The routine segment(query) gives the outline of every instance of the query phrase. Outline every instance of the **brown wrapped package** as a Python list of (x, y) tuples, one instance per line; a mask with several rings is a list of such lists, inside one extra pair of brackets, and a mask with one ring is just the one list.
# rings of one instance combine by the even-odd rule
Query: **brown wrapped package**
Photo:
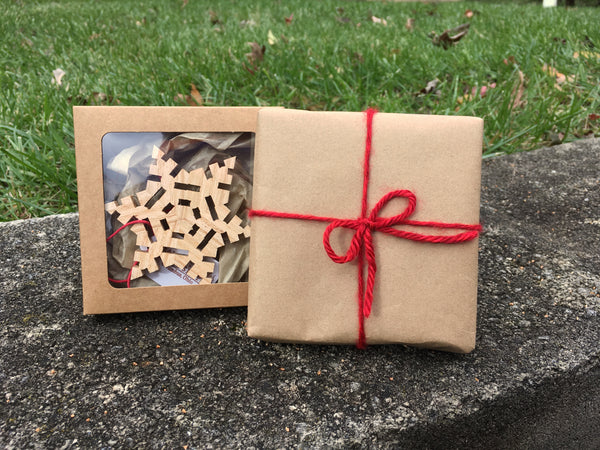
[[(328, 224), (314, 221), (253, 216), (250, 260), (248, 330), (250, 336), (271, 341), (349, 344), (357, 342), (359, 319), (357, 295), (357, 260), (336, 265), (323, 249), (323, 234)], [(478, 239), (456, 244), (437, 244), (404, 239), (373, 230), (373, 243), (377, 267), (372, 310), (365, 322), (366, 341), (370, 344), (399, 343), (456, 352), (470, 352), (475, 345)], [(259, 113), (255, 159), (253, 209), (347, 219), (358, 218), (361, 213), (366, 130), (364, 113), (321, 113), (286, 110), (264, 110)], [(416, 195), (416, 210), (410, 218), (419, 221), (478, 224), (483, 121), (479, 118), (390, 114), (379, 113), (374, 118), (367, 205), (370, 211), (383, 196), (393, 190), (409, 190)], [(330, 237), (333, 250), (342, 256), (347, 250), (353, 235), (353, 230), (335, 229)], [(378, 217), (393, 217), (406, 208), (406, 199), (395, 199), (385, 206)], [(403, 226), (404, 230), (434, 235), (451, 235), (461, 231)]]

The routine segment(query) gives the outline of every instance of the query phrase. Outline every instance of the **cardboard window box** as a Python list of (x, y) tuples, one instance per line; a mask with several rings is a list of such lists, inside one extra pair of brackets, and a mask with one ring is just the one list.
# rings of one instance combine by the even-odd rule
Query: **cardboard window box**
[[(166, 140), (191, 133), (243, 133), (242, 137), (252, 141), (255, 132), (258, 108), (242, 107), (191, 108), (187, 107), (74, 107), (74, 118), (79, 204), (84, 314), (95, 314), (178, 309), (240, 306), (247, 305), (247, 282), (221, 282), (199, 285), (169, 285), (176, 281), (160, 279), (157, 283), (166, 285), (147, 287), (135, 287), (142, 278), (140, 256), (156, 246), (136, 245), (135, 264), (130, 268), (131, 280), (130, 289), (122, 288), (126, 277), (121, 270), (118, 282), (110, 282), (108, 263), (113, 243), (128, 233), (139, 240), (145, 226), (153, 242), (168, 234), (164, 248), (168, 247), (168, 242), (185, 237), (169, 218), (159, 222), (132, 224), (130, 219), (124, 219), (124, 210), (114, 212), (109, 205), (134, 175), (118, 172), (127, 168), (133, 153), (139, 161), (140, 151), (133, 147), (143, 142), (146, 146), (141, 152), (146, 159), (145, 169), (151, 153), (167, 148)], [(190, 195), (200, 195), (197, 169), (193, 166), (184, 172), (179, 165), (172, 174), (171, 187), (176, 183), (177, 199), (158, 205), (167, 197), (165, 193), (153, 206), (154, 210), (183, 211), (190, 202)], [(224, 179), (215, 180), (213, 192), (207, 202), (202, 191), (202, 200), (206, 211), (196, 210), (196, 216), (215, 214), (220, 207), (211, 203), (217, 184), (221, 193), (231, 187), (225, 186), (231, 179), (232, 168), (219, 161), (212, 173), (207, 168), (203, 179), (211, 179), (218, 169)], [(123, 195), (113, 206), (113, 210), (128, 200), (134, 211), (131, 219), (139, 219), (138, 198), (142, 198), (138, 187), (134, 201)], [(245, 217), (230, 237), (232, 241), (248, 237)], [(191, 246), (189, 250), (169, 249), (171, 259), (184, 259), (195, 250)], [(149, 173), (148, 192), (152, 193), (151, 184), (164, 183), (166, 168), (152, 179)], [(107, 238), (120, 223), (114, 218), (120, 218), (128, 225), (107, 243)], [(206, 268), (203, 277), (192, 277), (205, 282), (216, 273)], [(195, 265), (188, 264), (185, 270), (204, 264), (211, 267), (213, 263), (210, 259)], [(160, 266), (162, 257), (148, 256), (148, 265), (152, 265), (155, 259)], [(119, 160), (128, 160), (117, 169), (107, 166)], [(252, 170), (252, 154), (244, 161)], [(164, 166), (175, 158), (164, 156)], [(121, 264), (132, 259), (131, 254), (122, 258)], [(154, 269), (144, 269), (144, 277)], [(143, 229), (132, 233), (133, 226)], [(223, 233), (226, 246), (230, 239)], [(210, 243), (221, 236), (217, 233)], [(239, 151), (235, 163), (240, 163)], [(228, 227), (232, 217), (227, 217)], [(146, 174), (136, 174), (143, 178)]]

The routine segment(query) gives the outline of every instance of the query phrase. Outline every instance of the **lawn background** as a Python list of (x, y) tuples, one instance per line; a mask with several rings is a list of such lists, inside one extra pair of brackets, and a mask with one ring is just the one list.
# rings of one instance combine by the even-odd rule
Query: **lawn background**
[[(0, 25), (0, 220), (9, 220), (77, 210), (72, 115), (73, 105), (179, 105), (192, 103), (201, 96), (203, 105), (273, 105), (312, 110), (361, 110), (373, 105), (385, 112), (472, 115), (485, 118), (484, 157), (525, 150), (600, 134), (600, 8), (588, 7), (542, 9), (541, 2), (451, 2), (439, 4), (343, 1), (266, 1), (123, 0), (115, 1), (7, 2)], [(469, 34), (449, 49), (433, 45), (431, 35), (470, 22)], [(265, 47), (264, 59), (249, 56), (252, 42)], [(438, 79), (436, 87), (426, 94), (427, 82)], [(57, 68), (65, 72), (59, 84), (53, 73)]]

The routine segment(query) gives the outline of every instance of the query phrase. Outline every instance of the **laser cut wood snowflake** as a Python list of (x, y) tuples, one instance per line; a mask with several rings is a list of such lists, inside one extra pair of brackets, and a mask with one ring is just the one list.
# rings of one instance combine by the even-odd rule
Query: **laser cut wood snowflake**
[(133, 267), (131, 279), (140, 278), (145, 270), (152, 272), (159, 270), (158, 260), (166, 267), (174, 265), (182, 269), (188, 267), (188, 275), (193, 278), (200, 277), (200, 284), (210, 284), (214, 263), (205, 259), (216, 257), (219, 248), (230, 242), (250, 237), (250, 226), (242, 226), (242, 220), (226, 207), (230, 193), (228, 189), (232, 180), (229, 170), (235, 166), (236, 157), (225, 159), (222, 164), (212, 163), (206, 172), (202, 167), (188, 172), (171, 159), (166, 159), (163, 151), (154, 145), (152, 156), (153, 160), (145, 189), (121, 200), (104, 204), (107, 211), (124, 225), (136, 219), (150, 221), (150, 227), (140, 222), (129, 227), (136, 235), (136, 249), (133, 260), (139, 263)]

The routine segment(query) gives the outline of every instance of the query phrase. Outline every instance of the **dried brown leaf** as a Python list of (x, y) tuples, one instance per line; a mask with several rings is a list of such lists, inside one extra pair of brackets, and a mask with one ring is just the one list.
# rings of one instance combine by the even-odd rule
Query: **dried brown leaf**
[(250, 42), (246, 43), (251, 47), (251, 52), (245, 54), (247, 59), (250, 64), (255, 67), (263, 60), (266, 47), (265, 45), (261, 45), (256, 42)]
[(415, 20), (414, 18), (407, 18), (405, 25), (405, 27), (408, 31), (412, 31), (414, 30), (414, 26)]
[(290, 25), (292, 23), (294, 15), (293, 16), (293, 12), (289, 17), (286, 17), (284, 18), (286, 25)]
[(191, 90), (189, 95), (184, 95), (179, 93), (174, 96), (174, 101), (178, 103), (184, 103), (190, 106), (203, 106), (203, 99), (200, 93), (194, 84), (192, 82), (191, 86)]
[(192, 104), (189, 100), (188, 103), (192, 106), (202, 106), (203, 102), (203, 99), (200, 93), (194, 84), (193, 83), (191, 84), (190, 99), (196, 104)]
[(262, 46), (255, 42), (248, 42), (247, 44), (251, 46), (252, 49), (251, 52), (245, 54), (247, 59), (250, 64), (250, 67), (244, 63), (243, 66), (248, 72), (254, 75), (257, 68), (260, 63), (263, 59), (266, 48), (264, 44)]
[(434, 45), (441, 46), (445, 49), (447, 49), (459, 41), (468, 33), (470, 25), (471, 24), (467, 23), (458, 26), (454, 28), (445, 30), (442, 34), (438, 36), (434, 31), (432, 34), (432, 42)]

